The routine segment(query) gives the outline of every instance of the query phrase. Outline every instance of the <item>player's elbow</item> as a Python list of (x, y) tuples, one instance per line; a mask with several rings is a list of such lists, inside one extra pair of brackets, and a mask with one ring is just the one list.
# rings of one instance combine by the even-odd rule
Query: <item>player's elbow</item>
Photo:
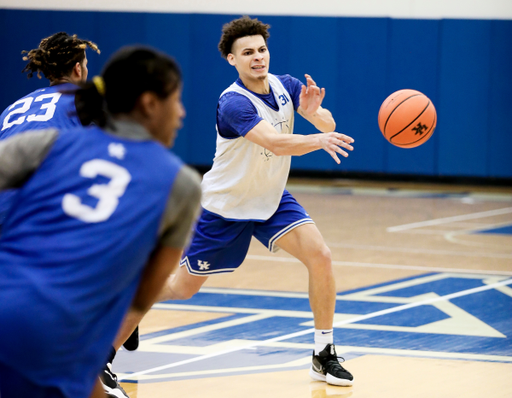
[(334, 120), (332, 118), (332, 120), (322, 124), (322, 126), (318, 126), (317, 129), (324, 133), (331, 132), (335, 131), (336, 127), (336, 124)]
[(289, 155), (285, 149), (280, 147), (274, 147), (274, 148), (270, 150), (274, 155), (279, 156), (284, 156)]

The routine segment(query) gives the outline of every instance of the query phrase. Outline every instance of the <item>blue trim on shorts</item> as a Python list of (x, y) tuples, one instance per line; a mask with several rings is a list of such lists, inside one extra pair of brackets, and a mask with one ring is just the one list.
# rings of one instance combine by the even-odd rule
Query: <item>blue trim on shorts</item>
[(277, 210), (268, 220), (262, 221), (240, 220), (228, 220), (216, 214), (204, 209), (197, 223), (194, 236), (190, 245), (180, 262), (180, 266), (186, 266), (189, 274), (206, 276), (214, 274), (232, 272), (242, 264), (247, 254), (251, 240), (253, 236), (257, 239), (272, 252), (276, 252), (279, 248), (274, 244), (278, 239), (299, 226), (310, 223), (314, 223), (302, 206), (297, 202), (289, 192), (285, 190)]
[(310, 218), (304, 218), (304, 219), (297, 221), (296, 222), (291, 224), (281, 231), (279, 232), (270, 239), (268, 247), (269, 251), (273, 253), (277, 252), (280, 248), (279, 247), (275, 247), (274, 244), (276, 241), (287, 233), (300, 226), (306, 224), (314, 224), (314, 221)]

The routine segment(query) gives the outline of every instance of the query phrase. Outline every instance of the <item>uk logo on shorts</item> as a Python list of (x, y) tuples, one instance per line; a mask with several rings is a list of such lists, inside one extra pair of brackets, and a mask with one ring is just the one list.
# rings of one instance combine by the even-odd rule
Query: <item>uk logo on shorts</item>
[(199, 260), (198, 261), (199, 270), (208, 270), (210, 266), (210, 263), (206, 262), (208, 261), (203, 261)]

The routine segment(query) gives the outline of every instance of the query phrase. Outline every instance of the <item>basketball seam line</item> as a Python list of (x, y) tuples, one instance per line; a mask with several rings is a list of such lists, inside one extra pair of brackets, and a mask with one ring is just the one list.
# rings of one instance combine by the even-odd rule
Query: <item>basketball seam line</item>
[(420, 94), (415, 94), (408, 97), (401, 102), (396, 106), (395, 107), (388, 116), (388, 117), (386, 120), (384, 127), (384, 135), (385, 135), (387, 124), (391, 116), (399, 106), (411, 98), (417, 96), (422, 95)]
[[(413, 124), (416, 120), (421, 117), (421, 116), (431, 104), (431, 101), (429, 100), (428, 104), (418, 116), (400, 131), (394, 135), (390, 137), (390, 141), (395, 137), (400, 134)], [(419, 141), (420, 140), (424, 138), (422, 136), (420, 139), (406, 145), (409, 145)]]

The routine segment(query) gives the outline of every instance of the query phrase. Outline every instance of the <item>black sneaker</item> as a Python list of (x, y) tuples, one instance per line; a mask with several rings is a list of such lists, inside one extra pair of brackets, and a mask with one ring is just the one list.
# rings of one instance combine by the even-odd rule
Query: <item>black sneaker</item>
[(313, 350), (312, 366), (309, 373), (311, 378), (318, 381), (325, 381), (329, 384), (341, 386), (353, 386), (353, 375), (345, 369), (340, 364), (333, 344), (329, 344), (316, 356)]
[(129, 397), (122, 387), (118, 383), (116, 374), (113, 373), (111, 367), (111, 363), (107, 363), (100, 377), (104, 390), (108, 398), (129, 398)]
[(139, 345), (139, 327), (137, 326), (128, 339), (124, 342), (123, 346), (126, 350), (131, 351), (133, 351), (137, 349)]

